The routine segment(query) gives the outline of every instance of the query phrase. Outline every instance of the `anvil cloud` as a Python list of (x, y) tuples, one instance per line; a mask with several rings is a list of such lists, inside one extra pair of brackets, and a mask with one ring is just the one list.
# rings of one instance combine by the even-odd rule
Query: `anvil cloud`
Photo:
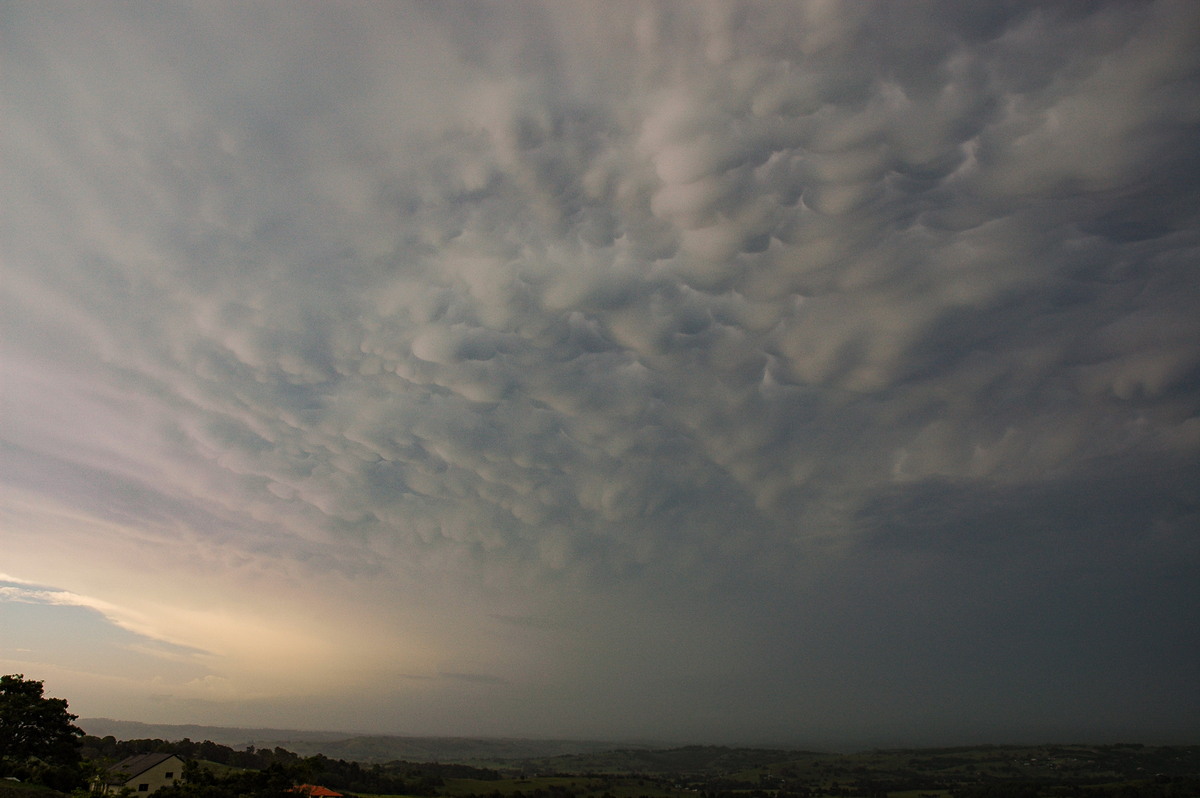
[(3, 264), (0, 571), (0, 666), (46, 681), (84, 715), (397, 732), (831, 743), (1195, 737), (1200, 709), (1195, 628), (1200, 615), (1200, 4), (1146, 3), (146, 3), (8, 4), (3, 13)]

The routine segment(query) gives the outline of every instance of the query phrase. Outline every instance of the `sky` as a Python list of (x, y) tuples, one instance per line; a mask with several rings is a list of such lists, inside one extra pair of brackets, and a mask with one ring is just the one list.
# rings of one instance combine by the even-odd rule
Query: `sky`
[(0, 6), (0, 338), (0, 671), (38, 679), (82, 717), (385, 733), (833, 746), (1068, 741), (1200, 742), (1200, 3), (1191, 2), (335, 2), (14, 2)]

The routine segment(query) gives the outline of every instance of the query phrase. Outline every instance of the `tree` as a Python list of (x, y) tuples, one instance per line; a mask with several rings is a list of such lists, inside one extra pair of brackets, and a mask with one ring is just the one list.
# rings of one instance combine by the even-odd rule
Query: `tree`
[(68, 702), (64, 699), (44, 697), (43, 681), (25, 679), (22, 673), (0, 676), (0, 775), (15, 775), (36, 780), (53, 786), (78, 778), (82, 730), (72, 723), (78, 716), (68, 712)]

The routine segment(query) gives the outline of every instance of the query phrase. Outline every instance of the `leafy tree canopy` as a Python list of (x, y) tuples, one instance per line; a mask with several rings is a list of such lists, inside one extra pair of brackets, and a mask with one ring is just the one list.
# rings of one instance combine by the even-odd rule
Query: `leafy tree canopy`
[(80, 762), (79, 746), (83, 731), (72, 723), (78, 716), (68, 712), (68, 703), (64, 699), (44, 697), (43, 681), (25, 679), (22, 673), (0, 676), (0, 767), (5, 775), (26, 770), (32, 762), (56, 768), (73, 768)]

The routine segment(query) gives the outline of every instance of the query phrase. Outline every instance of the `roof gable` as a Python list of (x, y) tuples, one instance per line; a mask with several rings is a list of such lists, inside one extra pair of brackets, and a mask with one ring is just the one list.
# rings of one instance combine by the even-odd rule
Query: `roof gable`
[(131, 756), (116, 764), (111, 771), (112, 775), (118, 779), (127, 780), (135, 777), (157, 765), (171, 759), (178, 760), (181, 767), (183, 763), (177, 755), (168, 753), (150, 753)]

